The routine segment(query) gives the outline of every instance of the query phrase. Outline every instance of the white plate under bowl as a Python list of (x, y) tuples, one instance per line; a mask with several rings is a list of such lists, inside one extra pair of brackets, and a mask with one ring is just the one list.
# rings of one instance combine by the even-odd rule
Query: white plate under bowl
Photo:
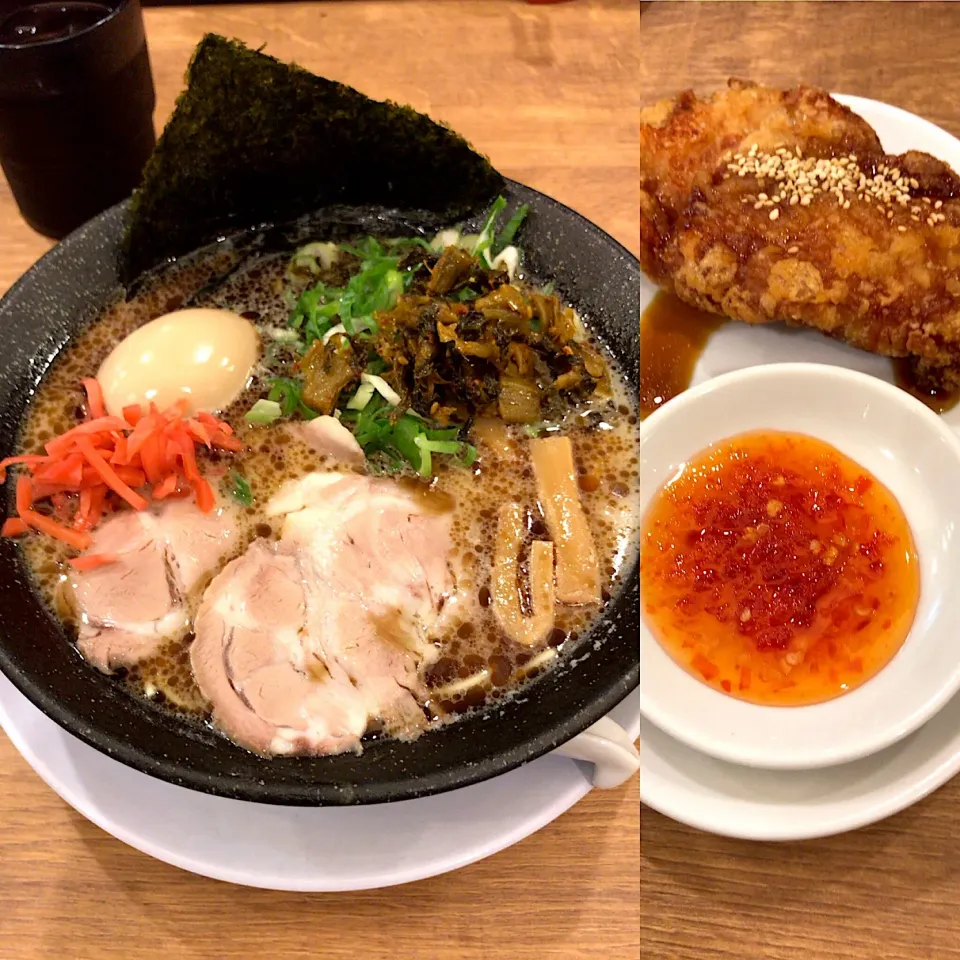
[[(824, 836), (861, 827), (888, 817), (923, 798), (960, 772), (960, 698), (956, 698), (917, 732), (891, 748), (854, 763), (815, 770), (791, 772), (750, 769), (717, 761), (687, 747), (645, 721), (641, 733), (641, 801), (669, 817), (717, 834), (748, 839), (793, 840)], [(694, 373), (694, 385), (720, 374), (763, 364), (787, 361), (817, 362), (860, 370), (892, 383), (891, 362), (805, 330), (773, 325), (759, 327), (731, 322), (712, 337)], [(840, 100), (866, 119), (878, 133), (886, 151), (896, 154), (915, 148), (933, 154), (960, 171), (960, 141), (937, 126), (900, 108), (864, 98), (836, 95)], [(641, 279), (641, 311), (657, 292), (653, 284)], [(942, 416), (944, 422), (960, 433), (960, 406)], [(959, 622), (953, 629), (960, 636)]]
[[(452, 871), (498, 852), (541, 829), (589, 793), (592, 766), (549, 754), (499, 777), (462, 789), (417, 800), (369, 806), (326, 808), (282, 807), (212, 797), (153, 778), (121, 763), (84, 744), (50, 720), (0, 675), (0, 724), (25, 760), (68, 804), (114, 837), (153, 857), (200, 875), (239, 884), (288, 891), (327, 892), (388, 887)], [(636, 690), (609, 714), (635, 739), (641, 726)]]
[(825, 703), (787, 707), (760, 705), (731, 697), (700, 681), (673, 660), (642, 621), (641, 626), (641, 710), (644, 716), (673, 737), (713, 757), (750, 766), (783, 769), (805, 769), (848, 762), (887, 747), (920, 727), (960, 690), (960, 641), (954, 625), (960, 621), (960, 554), (956, 504), (960, 481), (960, 439), (937, 415), (907, 393), (866, 374), (821, 364), (774, 364), (729, 373), (685, 392), (645, 420), (641, 428), (641, 514), (688, 459), (732, 435), (767, 429), (807, 434), (831, 444), (873, 474), (898, 499), (913, 532), (920, 563), (921, 593), (916, 617), (904, 645), (881, 671), (858, 688)]

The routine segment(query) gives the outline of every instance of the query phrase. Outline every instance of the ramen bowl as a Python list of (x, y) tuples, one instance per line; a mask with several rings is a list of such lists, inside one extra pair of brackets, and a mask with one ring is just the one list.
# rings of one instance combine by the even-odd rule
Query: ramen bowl
[[(321, 757), (260, 757), (236, 745), (205, 724), (179, 716), (133, 694), (120, 680), (97, 672), (81, 659), (63, 628), (38, 596), (14, 542), (0, 542), (0, 668), (35, 705), (81, 740), (136, 769), (189, 788), (242, 800), (293, 805), (340, 805), (403, 800), (457, 788), (495, 776), (561, 746), (601, 718), (639, 683), (637, 606), (639, 595), (637, 560), (628, 559), (618, 588), (599, 619), (573, 652), (509, 698), (407, 741), (382, 737), (366, 743), (363, 752)], [(0, 319), (7, 331), (5, 364), (0, 375), (0, 457), (13, 452), (30, 397), (49, 366), (66, 344), (119, 290), (119, 255), (127, 208), (125, 203), (106, 212), (60, 243), (10, 290), (0, 303)], [(520, 184), (510, 183), (504, 193), (510, 204), (529, 203), (531, 211), (523, 233), (524, 254), (531, 273), (554, 280), (559, 294), (584, 317), (618, 363), (622, 376), (637, 390), (636, 311), (640, 272), (636, 259), (601, 230), (561, 204)], [(394, 236), (419, 224), (416, 216), (380, 208), (339, 208), (320, 211), (309, 220), (313, 236), (353, 229)], [(283, 242), (283, 227), (268, 231), (272, 242)]]

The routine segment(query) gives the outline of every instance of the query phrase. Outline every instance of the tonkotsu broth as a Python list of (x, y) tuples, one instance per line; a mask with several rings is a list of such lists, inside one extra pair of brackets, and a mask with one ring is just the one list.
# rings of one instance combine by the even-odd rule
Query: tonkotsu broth
[[(443, 617), (449, 629), (438, 641), (438, 659), (426, 672), (427, 686), (440, 689), (488, 670), (485, 681), (425, 705), (425, 717), (442, 720), (505, 695), (556, 658), (509, 641), (495, 621), (488, 590), (499, 505), (509, 500), (528, 505), (528, 541), (550, 538), (538, 508), (536, 486), (527, 451), (528, 436), (522, 428), (508, 428), (513, 454), (501, 457), (475, 436), (480, 458), (470, 470), (441, 466), (426, 495), (455, 502), (452, 563), (457, 583), (455, 615)], [(149, 320), (185, 305), (223, 307), (244, 315), (260, 328), (264, 344), (271, 345), (271, 333), (286, 326), (289, 309), (282, 296), (288, 255), (273, 254), (245, 261), (226, 243), (217, 249), (171, 267), (145, 285), (130, 301), (113, 304), (69, 345), (44, 379), (30, 407), (20, 443), (23, 452), (33, 452), (84, 417), (80, 378), (94, 376), (105, 357), (122, 338)], [(612, 594), (622, 570), (629, 568), (636, 542), (639, 471), (636, 401), (611, 366), (614, 400), (590, 416), (591, 427), (569, 430), (579, 477), (580, 495), (601, 562), (604, 603)], [(248, 450), (233, 457), (197, 452), (201, 468), (222, 497), (221, 479), (235, 466), (249, 479), (255, 506), (242, 510), (244, 531), (233, 557), (239, 555), (255, 537), (278, 537), (280, 521), (266, 518), (261, 509), (283, 482), (326, 467), (281, 421), (268, 427), (251, 427), (242, 416), (265, 390), (256, 370), (247, 390), (221, 417), (232, 425)], [(169, 641), (159, 655), (134, 667), (126, 677), (138, 693), (178, 711), (205, 716), (207, 707), (192, 679), (188, 656), (190, 631)], [(63, 565), (70, 549), (46, 537), (34, 536), (24, 541), (24, 551), (42, 594), (63, 621), (74, 630), (62, 592), (66, 577)], [(550, 647), (567, 654), (598, 616), (598, 609), (558, 606)], [(190, 599), (195, 612), (203, 588), (217, 571), (212, 572)]]

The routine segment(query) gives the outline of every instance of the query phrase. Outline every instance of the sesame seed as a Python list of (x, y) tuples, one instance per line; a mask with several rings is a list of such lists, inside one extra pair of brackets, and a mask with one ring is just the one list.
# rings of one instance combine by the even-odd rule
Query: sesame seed
[(780, 210), (776, 208), (770, 211), (769, 218), (772, 221), (776, 220), (779, 216)]
[(919, 222), (920, 218), (916, 215), (911, 215), (911, 220), (915, 222)]
[(799, 247), (797, 246), (792, 246), (788, 248), (788, 254), (795, 254), (799, 252)]
[(778, 146), (770, 152), (753, 143), (746, 153), (733, 154), (733, 163), (726, 163), (726, 177), (753, 178), (758, 191), (754, 209), (768, 208), (772, 212), (781, 205), (808, 207), (819, 194), (835, 197), (839, 207), (848, 211), (854, 196), (871, 206), (875, 202), (886, 208), (887, 218), (892, 219), (892, 208), (898, 205), (905, 208), (912, 202), (911, 214), (920, 215), (919, 199), (911, 198), (910, 190), (919, 188), (915, 179), (902, 175), (899, 169), (881, 163), (870, 177), (859, 165), (855, 152), (839, 157), (817, 158), (805, 157), (801, 148)]
[(897, 228), (899, 232), (906, 232), (908, 227), (901, 225), (897, 227)]
[(941, 200), (937, 200), (934, 204), (934, 209), (939, 210), (942, 206), (942, 202)]

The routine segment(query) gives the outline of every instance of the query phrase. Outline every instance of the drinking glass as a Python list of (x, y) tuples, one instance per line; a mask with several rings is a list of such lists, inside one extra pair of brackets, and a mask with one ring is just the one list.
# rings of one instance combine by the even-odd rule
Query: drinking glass
[(26, 3), (21, 0), (0, 0), (0, 162), (23, 217), (36, 231), (58, 240), (92, 217), (130, 194), (139, 182), (143, 167), (156, 143), (153, 121), (155, 94), (139, 0), (63, 0)]

